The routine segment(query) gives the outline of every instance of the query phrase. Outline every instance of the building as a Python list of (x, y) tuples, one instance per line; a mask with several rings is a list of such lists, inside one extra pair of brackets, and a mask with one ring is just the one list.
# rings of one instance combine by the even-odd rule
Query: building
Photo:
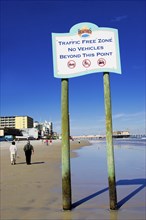
[(18, 135), (22, 135), (22, 133), (20, 129), (10, 128), (4, 127), (6, 128), (0, 128), (0, 136), (11, 135), (15, 136)]
[(39, 132), (40, 137), (49, 136), (53, 136), (53, 132), (54, 134), (53, 129), (53, 123), (52, 122), (48, 122), (46, 121), (42, 123), (43, 122), (40, 123), (36, 121), (34, 123), (34, 128), (36, 128), (40, 131)]
[(52, 135), (53, 131), (53, 126), (52, 122), (48, 122), (46, 120), (43, 124), (42, 129), (44, 135)]
[(23, 137), (26, 137), (28, 139), (38, 139), (39, 135), (38, 137), (38, 129), (36, 128), (26, 128), (28, 129), (23, 129), (22, 132)]
[(129, 131), (114, 131), (113, 134), (113, 138), (126, 138), (130, 137), (130, 135)]
[(32, 118), (28, 116), (3, 116), (5, 117), (0, 117), (0, 128), (6, 128), (4, 127), (10, 128), (21, 129), (28, 128), (32, 128), (33, 126), (33, 118)]
[(53, 126), (52, 122), (49, 122), (45, 121), (44, 123), (40, 123), (36, 121), (34, 123), (34, 128), (38, 128), (39, 132), (40, 130), (41, 136), (45, 136), (52, 135), (53, 131)]

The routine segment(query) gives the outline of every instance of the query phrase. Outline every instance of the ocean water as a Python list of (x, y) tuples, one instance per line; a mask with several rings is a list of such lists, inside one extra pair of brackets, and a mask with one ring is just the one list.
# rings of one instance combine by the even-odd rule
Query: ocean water
[[(127, 178), (131, 178), (137, 176), (143, 176), (143, 178), (146, 174), (145, 170), (146, 168), (146, 139), (128, 138), (130, 139), (114, 139), (113, 141), (114, 151), (115, 167), (116, 175), (117, 179), (124, 177)], [(105, 140), (101, 141), (97, 140), (98, 141), (91, 141), (92, 145), (90, 146), (84, 147), (76, 151), (78, 155), (78, 157), (71, 160), (71, 166), (73, 174), (79, 182), (91, 181), (94, 182), (98, 181), (99, 183), (99, 174), (100, 176), (100, 180), (102, 176), (102, 183), (107, 180), (107, 161), (106, 146), (106, 142)]]
[[(72, 178), (72, 182), (74, 186), (80, 186), (90, 188), (92, 187), (95, 188), (102, 186), (102, 187), (108, 187), (108, 181), (107, 162), (106, 145), (106, 141), (101, 141), (93, 141), (91, 146), (84, 147), (76, 151), (78, 155), (78, 157), (72, 159), (71, 162)], [(116, 180), (117, 185), (121, 181), (125, 181), (125, 184), (129, 179), (129, 183), (133, 184), (139, 181), (139, 184), (143, 183), (146, 178), (146, 139), (129, 138), (129, 139), (113, 139), (114, 151), (115, 168)]]
[(81, 208), (85, 211), (85, 210), (96, 211), (97, 217), (102, 209), (102, 219), (118, 220), (129, 219), (137, 220), (140, 219), (145, 219), (146, 215), (146, 149), (146, 140), (142, 139), (116, 139), (113, 141), (114, 149), (115, 168), (117, 199), (117, 203), (119, 210), (118, 212), (109, 212), (109, 199), (108, 179), (107, 164), (106, 145), (106, 141), (93, 141), (91, 146), (84, 147), (76, 151), (78, 155), (78, 157), (71, 159), (71, 174), (72, 190), (73, 206), (77, 208)]

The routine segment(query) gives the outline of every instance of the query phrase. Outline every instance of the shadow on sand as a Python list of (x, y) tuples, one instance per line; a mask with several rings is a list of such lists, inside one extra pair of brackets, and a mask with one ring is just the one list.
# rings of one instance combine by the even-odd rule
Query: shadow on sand
[[(46, 163), (42, 161), (40, 162), (34, 162), (30, 164), (32, 165), (41, 164)], [(26, 162), (19, 162), (21, 163), (17, 163), (17, 165), (26, 164)]]
[[(129, 200), (133, 197), (139, 192), (146, 187), (146, 179), (130, 179), (132, 180), (127, 179), (125, 180), (120, 180), (116, 182), (117, 187), (118, 186), (131, 185), (141, 185), (138, 188), (133, 191), (120, 201), (118, 202), (117, 207), (119, 208)], [(86, 197), (72, 204), (72, 208), (74, 208), (78, 206), (95, 197), (107, 191), (110, 188), (106, 187), (108, 188), (105, 188)]]

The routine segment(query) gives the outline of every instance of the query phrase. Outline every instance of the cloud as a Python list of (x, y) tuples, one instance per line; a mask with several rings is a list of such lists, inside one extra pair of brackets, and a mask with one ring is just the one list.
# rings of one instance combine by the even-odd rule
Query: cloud
[(113, 119), (117, 119), (122, 118), (126, 115), (123, 113), (119, 113), (121, 114), (116, 114), (112, 116)]
[[(113, 124), (113, 130), (129, 130), (131, 134), (138, 133), (138, 132), (142, 134), (145, 130), (145, 117), (146, 119), (145, 112), (143, 111), (139, 111), (141, 112), (127, 113), (123, 112), (115, 114), (112, 114)], [(93, 119), (89, 117), (89, 119), (70, 119), (70, 129), (71, 135), (80, 135), (99, 134), (105, 134), (106, 130), (105, 125), (106, 121), (105, 120), (105, 115), (100, 115), (102, 116), (95, 117), (93, 121)], [(57, 120), (53, 122), (53, 130), (59, 133), (60, 135), (61, 131), (61, 120)]]
[(119, 22), (128, 18), (128, 16), (126, 15), (121, 15), (123, 16), (118, 16), (112, 19), (111, 21), (114, 22)]
[(146, 131), (145, 123), (146, 121), (146, 116), (144, 111), (140, 111), (142, 112), (129, 113), (131, 114), (122, 113), (113, 115), (113, 127), (114, 129), (112, 130), (129, 130), (131, 134), (137, 134), (135, 133), (144, 134)]
[(144, 118), (145, 116), (145, 112), (141, 111), (143, 112), (130, 113), (132, 114), (119, 113), (112, 116), (114, 117), (111, 118), (116, 119), (120, 119), (129, 120), (133, 120), (133, 118), (138, 118), (139, 117)]

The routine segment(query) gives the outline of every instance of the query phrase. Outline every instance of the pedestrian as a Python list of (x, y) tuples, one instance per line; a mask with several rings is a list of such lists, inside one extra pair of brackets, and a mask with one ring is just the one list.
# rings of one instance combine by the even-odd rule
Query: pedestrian
[(48, 139), (46, 139), (46, 144), (48, 147)]
[(25, 145), (23, 149), (25, 153), (26, 161), (27, 165), (30, 165), (31, 163), (31, 159), (32, 151), (34, 154), (34, 149), (32, 145), (31, 146), (29, 139), (26, 145)]
[(10, 152), (11, 165), (15, 165), (16, 164), (17, 150), (17, 146), (15, 145), (15, 141), (12, 141), (12, 143), (9, 148)]

